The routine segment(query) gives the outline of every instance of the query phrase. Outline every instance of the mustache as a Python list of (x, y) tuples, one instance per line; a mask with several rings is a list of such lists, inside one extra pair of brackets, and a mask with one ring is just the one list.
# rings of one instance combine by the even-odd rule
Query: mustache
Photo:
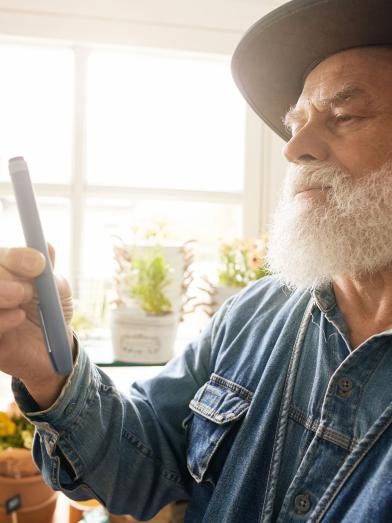
[(303, 165), (289, 164), (286, 176), (286, 188), (285, 192), (287, 196), (292, 197), (299, 192), (310, 189), (337, 189), (343, 185), (346, 185), (350, 175), (342, 169), (332, 164), (328, 164), (315, 162), (311, 164)]

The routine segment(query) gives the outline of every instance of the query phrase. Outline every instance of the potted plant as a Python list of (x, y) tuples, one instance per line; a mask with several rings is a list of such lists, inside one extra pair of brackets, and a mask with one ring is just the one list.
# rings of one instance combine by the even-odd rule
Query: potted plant
[(236, 293), (251, 282), (259, 279), (269, 274), (265, 261), (266, 249), (266, 239), (237, 239), (231, 242), (221, 243), (219, 247), (219, 263), (216, 281), (213, 283), (211, 292), (212, 300), (212, 313), (219, 308), (225, 300)]
[(172, 357), (177, 328), (182, 312), (184, 289), (184, 276), (187, 272), (189, 255), (182, 245), (158, 244), (154, 242), (140, 242), (134, 245), (122, 244), (115, 246), (115, 259), (117, 263), (115, 282), (116, 299), (110, 312), (110, 324), (114, 356), (115, 360), (134, 363), (155, 364), (165, 363)]
[(51, 490), (44, 482), (32, 459), (31, 449), (34, 431), (34, 426), (23, 417), (15, 403), (10, 406), (9, 412), (0, 412), (0, 523), (9, 523), (13, 521), (11, 515), (6, 514), (5, 505), (11, 500), (16, 500), (18, 495), (20, 500), (20, 507), (17, 511), (17, 523), (34, 523), (51, 522), (56, 507), (57, 493)]
[(79, 339), (83, 341), (87, 339), (90, 332), (96, 327), (96, 323), (91, 315), (79, 309), (77, 302), (75, 299), (75, 307), (72, 319), (72, 327), (78, 334)]

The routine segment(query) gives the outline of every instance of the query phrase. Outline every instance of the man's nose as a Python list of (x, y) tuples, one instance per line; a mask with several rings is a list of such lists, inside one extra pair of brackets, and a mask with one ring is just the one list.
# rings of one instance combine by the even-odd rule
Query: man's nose
[(300, 164), (305, 164), (314, 161), (324, 161), (328, 159), (329, 153), (328, 145), (323, 136), (323, 131), (316, 125), (311, 122), (309, 122), (293, 135), (293, 136), (283, 149), (283, 153), (285, 157), (290, 163)]

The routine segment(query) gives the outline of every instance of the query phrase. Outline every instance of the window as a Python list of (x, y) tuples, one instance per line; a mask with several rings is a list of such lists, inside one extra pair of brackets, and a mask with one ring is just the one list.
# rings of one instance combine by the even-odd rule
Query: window
[(198, 57), (169, 53), (136, 52), (120, 53), (99, 51), (91, 54), (88, 60), (87, 102), (87, 183), (139, 187), (230, 192), (242, 191), (243, 183), (245, 110), (243, 102), (230, 78), (229, 59)]
[[(69, 222), (70, 208), (70, 201), (65, 198), (37, 196), (37, 202), (40, 212), (41, 220), (45, 228), (45, 237), (56, 247), (56, 272), (65, 276), (69, 275), (69, 270), (68, 255), (70, 248), (70, 226)], [(15, 199), (12, 197), (1, 197), (0, 202), (1, 240), (1, 246), (21, 245), (25, 244), (22, 228), (19, 223)]]
[(32, 46), (12, 45), (2, 44), (0, 48), (0, 68), (1, 72), (0, 93), (0, 181), (9, 180), (7, 162), (10, 157), (22, 155), (28, 159), (30, 168), (34, 174), (34, 182), (55, 184), (70, 183), (72, 159), (73, 93), (73, 53), (71, 49)]
[(113, 277), (112, 234), (122, 235), (137, 227), (146, 227), (155, 222), (165, 222), (170, 238), (178, 240), (198, 239), (197, 260), (201, 263), (213, 262), (217, 255), (216, 251), (218, 240), (242, 235), (246, 199), (244, 178), (245, 170), (246, 118), (245, 104), (235, 87), (230, 75), (230, 57), (162, 50), (84, 48), (60, 46), (13, 45), (0, 43), (0, 63), (3, 73), (0, 89), (0, 186), (1, 245), (18, 245), (23, 243), (8, 174), (7, 159), (14, 155), (23, 155), (28, 162), (40, 205), (46, 237), (57, 250), (56, 268), (70, 280), (81, 310), (91, 306), (91, 300), (103, 299)]

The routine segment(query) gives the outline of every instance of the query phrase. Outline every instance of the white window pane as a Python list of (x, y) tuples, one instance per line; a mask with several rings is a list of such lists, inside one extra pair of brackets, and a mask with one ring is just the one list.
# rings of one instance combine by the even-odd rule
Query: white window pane
[(8, 169), (8, 159), (13, 156), (24, 156), (28, 163), (34, 181), (56, 183), (61, 183), (70, 181), (73, 109), (73, 55), (70, 49), (1, 44), (0, 49), (0, 68), (1, 72), (0, 93), (0, 180), (9, 180)]
[(219, 191), (243, 191), (245, 114), (245, 105), (232, 80), (230, 70), (230, 61), (228, 57), (208, 57), (178, 53), (150, 52), (121, 52), (97, 51), (89, 57), (87, 99), (88, 103), (87, 120), (87, 173), (88, 181), (95, 184)]
[[(65, 199), (59, 198), (37, 197), (37, 203), (39, 208), (42, 225), (44, 232), (47, 241), (52, 244), (56, 251), (55, 272), (69, 279), (69, 266), (70, 232), (69, 222), (70, 210), (69, 201)], [(0, 247), (18, 247), (26, 245), (14, 197), (4, 197), (0, 199), (0, 220), (1, 224), (0, 241)]]

